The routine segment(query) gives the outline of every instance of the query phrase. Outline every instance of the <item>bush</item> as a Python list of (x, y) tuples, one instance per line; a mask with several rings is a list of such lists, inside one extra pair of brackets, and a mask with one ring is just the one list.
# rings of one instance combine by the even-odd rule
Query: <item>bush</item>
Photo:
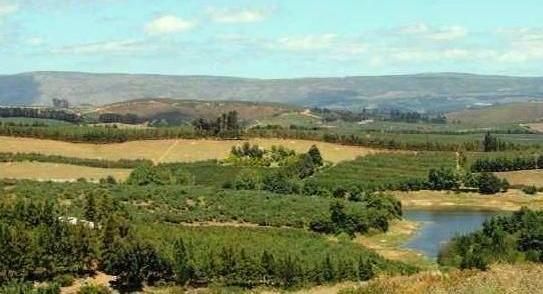
[(428, 185), (430, 189), (435, 190), (449, 190), (458, 189), (460, 186), (460, 179), (453, 169), (449, 168), (443, 168), (438, 169), (430, 169), (428, 176)]
[(522, 191), (526, 194), (530, 195), (534, 195), (538, 192), (536, 187), (534, 186), (526, 186), (522, 188)]
[(495, 175), (491, 173), (484, 172), (479, 175), (478, 180), (478, 188), (480, 193), (483, 194), (495, 194), (501, 191), (503, 188), (508, 187), (508, 185), (507, 181), (503, 181)]
[(87, 285), (82, 286), (78, 292), (76, 293), (81, 294), (111, 294), (112, 292), (108, 287), (101, 285), (85, 284)]
[(275, 193), (284, 194), (294, 194), (299, 192), (300, 188), (298, 182), (290, 178), (283, 172), (279, 170), (279, 172), (272, 173), (265, 176), (262, 181), (262, 189), (268, 191)]
[(8, 283), (0, 286), (0, 293), (5, 294), (60, 294), (60, 288), (58, 284), (54, 283), (50, 285), (41, 286), (36, 288), (32, 283)]
[(154, 184), (155, 185), (192, 185), (195, 183), (195, 179), (192, 174), (173, 164), (162, 164), (155, 166), (145, 164), (139, 166), (132, 171), (127, 179), (126, 183), (130, 185), (136, 185), (141, 186)]
[(249, 170), (242, 170), (236, 177), (233, 184), (233, 187), (238, 190), (254, 190), (259, 188), (260, 184), (260, 179), (259, 175), (255, 171)]
[(58, 283), (61, 287), (66, 287), (70, 286), (74, 283), (75, 279), (73, 275), (69, 274), (65, 274), (57, 276), (54, 278), (54, 282)]

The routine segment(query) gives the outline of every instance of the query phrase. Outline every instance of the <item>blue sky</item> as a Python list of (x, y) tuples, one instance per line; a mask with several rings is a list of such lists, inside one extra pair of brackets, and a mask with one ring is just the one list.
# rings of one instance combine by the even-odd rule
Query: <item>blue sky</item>
[(40, 70), (235, 76), (265, 78), (282, 78), (312, 76), (334, 76), (377, 75), (434, 72), (461, 72), (531, 76), (543, 76), (543, 33), (541, 0), (317, 0), (267, 0), (199, 0), (0, 0), (0, 75)]

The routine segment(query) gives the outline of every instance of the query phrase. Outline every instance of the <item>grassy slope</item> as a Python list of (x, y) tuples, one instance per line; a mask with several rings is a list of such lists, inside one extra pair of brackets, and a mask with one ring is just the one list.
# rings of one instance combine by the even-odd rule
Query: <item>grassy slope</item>
[(519, 123), (526, 123), (538, 121), (543, 117), (543, 103), (539, 102), (525, 102), (521, 103), (515, 103), (491, 106), (478, 109), (467, 110), (445, 114), (450, 121), (457, 120), (463, 123), (482, 126), (492, 126), (504, 124)]
[(159, 99), (141, 99), (115, 103), (101, 106), (94, 110), (95, 114), (106, 113), (133, 113), (139, 116), (150, 120), (167, 117), (182, 121), (188, 122), (201, 117), (209, 119), (214, 119), (223, 113), (235, 110), (239, 113), (241, 119), (252, 121), (259, 119), (263, 119), (275, 116), (299, 108), (292, 106), (275, 103), (261, 103), (230, 101), (206, 101), (169, 99), (161, 98)]
[(543, 265), (525, 264), (523, 265), (495, 265), (490, 270), (485, 272), (477, 271), (454, 271), (450, 273), (432, 272), (423, 272), (412, 276), (384, 277), (371, 282), (364, 286), (355, 289), (339, 291), (342, 294), (439, 294), (456, 293), (460, 294), (475, 293), (483, 294), (500, 293), (512, 293), (525, 294), (540, 293), (543, 288), (543, 279), (540, 278), (543, 274)]

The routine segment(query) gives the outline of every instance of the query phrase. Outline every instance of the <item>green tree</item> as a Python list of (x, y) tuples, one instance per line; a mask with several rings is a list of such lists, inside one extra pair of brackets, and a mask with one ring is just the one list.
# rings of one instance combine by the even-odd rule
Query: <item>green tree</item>
[(127, 184), (134, 185), (138, 185), (140, 186), (152, 184), (156, 182), (156, 176), (152, 166), (145, 164), (144, 164), (135, 168), (130, 174), (126, 182)]
[(176, 279), (179, 284), (184, 285), (188, 283), (191, 279), (193, 274), (193, 269), (190, 263), (187, 251), (183, 239), (179, 238), (174, 242), (173, 247), (173, 254), (174, 262), (173, 269)]
[(449, 168), (443, 168), (438, 169), (430, 169), (428, 176), (428, 184), (430, 189), (435, 190), (445, 190), (458, 189), (460, 186), (460, 180), (459, 176), (455, 172), (455, 171)]
[(480, 193), (483, 194), (495, 194), (501, 191), (503, 186), (503, 184), (502, 180), (492, 173), (484, 172), (479, 175), (478, 180), (478, 184), (479, 184), (478, 188)]
[(306, 178), (314, 174), (316, 167), (311, 156), (309, 154), (306, 154), (302, 155), (300, 161), (299, 159), (297, 170), (298, 176), (301, 180), (302, 179)]
[(483, 144), (483, 151), (485, 152), (489, 152), (498, 151), (500, 143), (499, 142), (497, 138), (491, 135), (492, 134), (488, 131), (485, 135), (483, 139), (482, 146)]
[(90, 193), (86, 195), (86, 200), (84, 210), (84, 214), (85, 220), (93, 222), (97, 222), (98, 218), (98, 214), (97, 207), (96, 199), (94, 193)]
[(323, 159), (319, 150), (317, 146), (316, 145), (312, 145), (309, 150), (308, 153), (308, 154), (311, 158), (315, 166), (319, 167), (323, 165)]
[(365, 281), (369, 280), (375, 276), (374, 265), (373, 261), (369, 258), (364, 256), (360, 256), (358, 262), (358, 276), (359, 280), (364, 281)]

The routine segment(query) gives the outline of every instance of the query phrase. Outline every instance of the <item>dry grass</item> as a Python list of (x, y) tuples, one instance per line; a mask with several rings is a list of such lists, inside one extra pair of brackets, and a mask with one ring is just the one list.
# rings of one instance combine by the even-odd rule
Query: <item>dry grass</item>
[(527, 124), (522, 124), (522, 126), (528, 127), (528, 128), (537, 132), (543, 133), (543, 123), (529, 123)]
[(524, 206), (534, 209), (539, 209), (543, 208), (543, 196), (528, 196), (521, 191), (515, 189), (511, 189), (507, 192), (494, 195), (483, 195), (476, 193), (459, 193), (440, 191), (426, 191), (404, 192), (392, 192), (401, 201), (404, 208), (416, 208), (433, 209), (437, 210), (442, 209), (453, 209), (458, 208), (480, 210), (513, 211), (517, 210)]
[(111, 282), (114, 277), (101, 272), (97, 272), (96, 275), (85, 278), (75, 280), (73, 285), (66, 287), (61, 287), (61, 294), (74, 294), (79, 293), (80, 288), (88, 284), (90, 285), (103, 286), (109, 287)]
[(65, 164), (30, 162), (11, 162), (7, 163), (0, 163), (0, 178), (23, 179), (43, 180), (64, 181), (73, 181), (79, 178), (84, 178), (95, 181), (110, 175), (119, 180), (123, 180), (127, 178), (130, 172), (130, 169), (114, 169), (87, 167)]
[(518, 171), (502, 172), (496, 173), (499, 177), (507, 179), (510, 184), (515, 185), (523, 185), (540, 187), (543, 186), (543, 170), (526, 170), (522, 171)]
[[(72, 143), (59, 141), (28, 138), (0, 137), (0, 152), (16, 152), (27, 153), (31, 152), (85, 158), (94, 158), (115, 160), (122, 159), (139, 159), (143, 158), (153, 160), (157, 162), (187, 162), (214, 159), (222, 159), (227, 157), (233, 145), (242, 144), (244, 141), (212, 140), (151, 140), (109, 144)], [(301, 140), (261, 139), (249, 140), (266, 148), (276, 145), (282, 145), (300, 152), (306, 152), (312, 144), (317, 145), (326, 160), (336, 163), (345, 160), (351, 160), (357, 157), (377, 152), (375, 149), (340, 145), (320, 142)]]
[(455, 293), (488, 294), (492, 293), (523, 294), (543, 293), (543, 279), (540, 278), (543, 274), (543, 265), (524, 264), (522, 265), (496, 265), (486, 272), (477, 271), (473, 270), (469, 271), (455, 271), (448, 273), (444, 273), (437, 271), (425, 272), (410, 276), (385, 277), (381, 277), (355, 290), (340, 292), (347, 294), (358, 294), (367, 293), (378, 294), (382, 293), (393, 294), (438, 294)]

